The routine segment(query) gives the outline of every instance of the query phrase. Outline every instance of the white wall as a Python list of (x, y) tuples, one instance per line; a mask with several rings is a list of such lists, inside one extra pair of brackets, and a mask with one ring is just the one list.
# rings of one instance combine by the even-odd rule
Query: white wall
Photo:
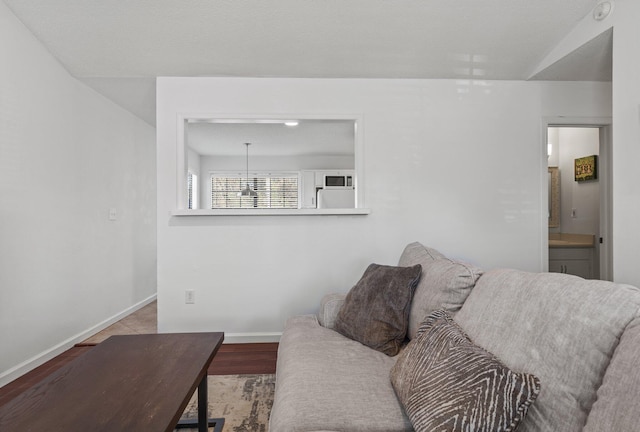
[[(152, 297), (156, 289), (155, 243), (155, 148), (153, 128), (112, 103), (72, 77), (0, 1), (0, 166), (0, 386), (67, 348), (86, 335), (87, 330)], [(109, 208), (117, 209), (117, 221), (108, 221)]]
[(191, 149), (187, 149), (187, 158), (186, 162), (188, 171), (200, 176), (201, 162), (201, 155)]
[[(249, 155), (249, 171), (267, 171), (271, 170), (278, 171), (297, 171), (311, 169), (354, 169), (355, 164), (353, 156), (253, 156)], [(201, 168), (203, 173), (221, 170), (235, 171), (243, 173), (246, 172), (246, 157), (224, 156), (209, 156), (203, 155), (201, 158)]]
[(637, 170), (637, 162), (640, 158), (640, 79), (640, 57), (638, 53), (638, 41), (640, 41), (640, 2), (633, 0), (618, 0), (614, 11), (613, 70), (613, 193), (613, 280), (640, 286), (640, 272), (638, 268), (638, 254), (640, 242), (640, 229), (638, 223), (640, 219), (640, 185), (635, 174)]
[(632, 175), (636, 161), (640, 159), (640, 80), (640, 57), (638, 53), (638, 42), (640, 38), (640, 3), (636, 0), (615, 0), (612, 13), (604, 21), (595, 21), (589, 13), (557, 46), (540, 64), (536, 72), (558, 60), (613, 26), (612, 129), (612, 176), (613, 190), (612, 197), (613, 219), (613, 281), (640, 286), (640, 275), (637, 264), (638, 244), (640, 244), (640, 230), (637, 222), (640, 218), (640, 185)]
[[(415, 240), (486, 268), (511, 267), (535, 271), (544, 268), (541, 238), (546, 238), (546, 204), (541, 189), (546, 183), (546, 150), (542, 144), (541, 124), (543, 116), (610, 116), (610, 84), (458, 81), (452, 80), (402, 80), (158, 78), (158, 302), (160, 331), (221, 330), (227, 332), (227, 340), (263, 340), (277, 337), (287, 316), (315, 311), (323, 294), (332, 291), (346, 291), (356, 282), (369, 263), (396, 264), (404, 245)], [(173, 217), (169, 214), (176, 205), (176, 132), (178, 115), (210, 113), (255, 114), (254, 113), (356, 115), (363, 117), (365, 173), (358, 179), (365, 192), (365, 206), (372, 210), (369, 216), (233, 216)], [(184, 289), (196, 290), (196, 304), (184, 305)]]

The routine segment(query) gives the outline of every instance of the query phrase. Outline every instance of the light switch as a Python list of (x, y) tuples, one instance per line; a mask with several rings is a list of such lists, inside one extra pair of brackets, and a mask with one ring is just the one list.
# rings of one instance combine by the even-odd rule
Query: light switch
[(185, 304), (194, 304), (195, 302), (195, 290), (189, 289), (190, 290), (185, 290)]
[(116, 221), (117, 219), (117, 212), (116, 208), (110, 208), (109, 211), (109, 220), (112, 221)]

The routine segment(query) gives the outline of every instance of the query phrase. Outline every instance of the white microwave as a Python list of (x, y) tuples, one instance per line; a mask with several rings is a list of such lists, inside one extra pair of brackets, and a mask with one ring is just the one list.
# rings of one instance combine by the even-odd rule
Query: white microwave
[(353, 177), (350, 175), (325, 175), (323, 185), (325, 189), (353, 189)]

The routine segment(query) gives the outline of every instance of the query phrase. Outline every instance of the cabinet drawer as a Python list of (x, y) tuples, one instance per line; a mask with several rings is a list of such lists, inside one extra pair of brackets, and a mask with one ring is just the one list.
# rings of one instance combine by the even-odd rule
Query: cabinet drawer
[(593, 248), (549, 248), (549, 260), (570, 260), (591, 259), (592, 253)]

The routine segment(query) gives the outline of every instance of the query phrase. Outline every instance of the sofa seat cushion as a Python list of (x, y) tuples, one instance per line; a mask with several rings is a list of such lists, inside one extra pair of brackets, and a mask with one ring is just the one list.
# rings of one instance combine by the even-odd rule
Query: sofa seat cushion
[(279, 344), (275, 393), (269, 428), (270, 432), (348, 431), (377, 432), (412, 431), (412, 426), (394, 392), (389, 379), (389, 372), (396, 359), (371, 349), (336, 332), (319, 325), (314, 314), (289, 318)]
[(454, 318), (473, 341), (498, 357), (511, 369), (527, 371), (540, 379), (542, 390), (517, 432), (581, 431), (596, 397), (596, 392), (602, 381), (613, 354), (626, 327), (636, 315), (640, 304), (640, 292), (632, 287), (601, 281), (592, 281), (569, 275), (550, 273), (530, 273), (514, 270), (492, 270), (481, 277), (462, 308)]
[(399, 356), (391, 371), (392, 384), (416, 431), (420, 432), (443, 431), (483, 431), (506, 432), (515, 430), (526, 414), (529, 406), (540, 392), (540, 382), (534, 375), (510, 371), (501, 361), (481, 347), (474, 344), (443, 309), (432, 313), (421, 325), (416, 336)]
[(454, 315), (462, 306), (483, 271), (472, 265), (456, 261), (448, 258), (436, 250), (422, 245), (417, 241), (406, 246), (397, 265), (405, 267), (420, 264), (422, 268), (422, 272), (420, 280), (414, 294), (410, 310), (408, 334), (407, 335), (410, 339), (414, 337), (420, 324), (433, 311), (443, 309)]
[(361, 278), (349, 292), (338, 314), (334, 325), (336, 331), (369, 347), (394, 357), (399, 351), (406, 337), (411, 302), (415, 288), (420, 278), (421, 268), (420, 264), (409, 267), (399, 267), (374, 264), (370, 264)]

